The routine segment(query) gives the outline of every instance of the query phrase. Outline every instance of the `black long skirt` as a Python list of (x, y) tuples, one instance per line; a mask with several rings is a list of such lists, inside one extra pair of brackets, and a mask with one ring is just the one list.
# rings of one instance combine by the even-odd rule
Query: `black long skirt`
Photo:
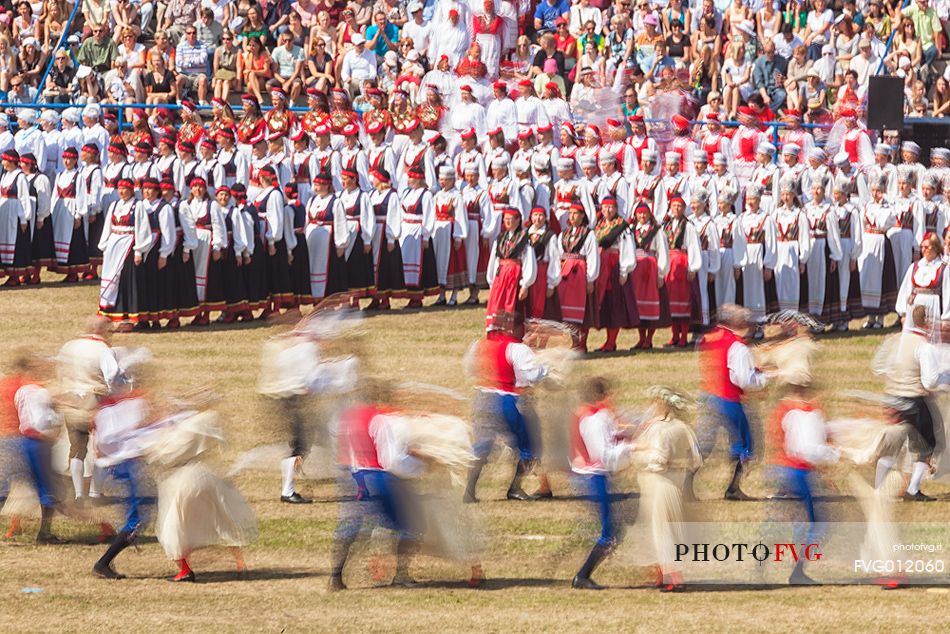
[(266, 308), (270, 300), (268, 285), (268, 278), (266, 245), (262, 245), (258, 240), (250, 262), (243, 266), (248, 303), (251, 310)]
[(348, 289), (352, 297), (357, 298), (367, 297), (371, 295), (375, 283), (372, 253), (364, 253), (365, 245), (362, 235), (358, 233), (348, 259), (346, 261), (346, 276)]
[(83, 273), (88, 270), (89, 260), (89, 255), (87, 242), (82, 223), (78, 228), (74, 228), (72, 234), (70, 243), (68, 259), (65, 266), (57, 267), (59, 272), (67, 274), (74, 274)]
[(87, 241), (88, 249), (88, 256), (90, 264), (97, 265), (102, 265), (103, 255), (98, 246), (104, 226), (104, 214), (101, 212), (96, 214), (95, 218), (88, 222), (88, 237)]
[(406, 287), (404, 280), (401, 250), (398, 244), (390, 251), (384, 238), (380, 245), (380, 251), (378, 258), (376, 281), (377, 293), (381, 295), (404, 291)]
[(207, 273), (207, 283), (205, 295), (205, 301), (201, 303), (201, 309), (205, 311), (224, 311), (226, 307), (224, 285), (223, 279), (224, 273), (224, 257), (222, 253), (222, 258), (216, 261), (211, 257), (209, 257)]
[(825, 251), (826, 265), (825, 291), (821, 319), (824, 324), (835, 324), (842, 320), (843, 317), (841, 309), (839, 276), (838, 270), (831, 271), (830, 249), (826, 243)]
[(229, 314), (240, 314), (249, 310), (245, 280), (242, 270), (243, 266), (236, 266), (237, 258), (242, 256), (235, 254), (232, 246), (222, 253), (222, 258), (219, 262), (220, 266), (224, 300), (225, 304), (224, 311)]
[(310, 305), (314, 303), (311, 290), (311, 284), (309, 266), (309, 249), (304, 234), (297, 234), (297, 244), (293, 251), (293, 261), (291, 265), (291, 275), (293, 291), (295, 302), (299, 305)]
[(414, 288), (407, 287), (406, 291), (403, 295), (410, 298), (417, 298), (421, 294), (425, 296), (438, 294), (439, 288), (434, 250), (430, 237), (428, 247), (422, 250), (422, 263), (419, 281), (419, 286)]
[(289, 308), (294, 306), (293, 293), (293, 288), (290, 273), (290, 267), (286, 242), (282, 239), (275, 243), (275, 253), (272, 257), (268, 252), (266, 258), (268, 291), (271, 299), (274, 303), (276, 308)]
[(148, 319), (143, 316), (143, 310), (137, 282), (139, 277), (134, 262), (134, 253), (130, 250), (121, 269), (115, 305), (107, 309), (100, 309), (99, 314), (113, 321), (125, 321), (135, 323)]
[(138, 311), (141, 321), (154, 321), (160, 319), (159, 283), (158, 254), (158, 248), (153, 247), (146, 256), (143, 262), (135, 268), (136, 282), (138, 301)]
[(184, 247), (180, 242), (170, 260), (171, 274), (171, 285), (169, 298), (173, 298), (168, 305), (173, 306), (177, 317), (193, 317), (199, 313), (199, 303), (197, 293), (196, 279), (193, 258), (189, 257), (187, 262), (183, 261)]
[(47, 267), (47, 269), (55, 268), (55, 252), (51, 217), (46, 217), (41, 228), (34, 228), (32, 243), (32, 251), (33, 265), (37, 267)]
[(16, 239), (14, 249), (14, 255), (12, 264), (6, 271), (11, 275), (23, 275), (33, 266), (32, 249), (32, 242), (28, 224), (26, 231), (23, 231), (18, 225), (16, 231)]
[(336, 247), (331, 243), (328, 261), (327, 280), (324, 297), (329, 297), (341, 293), (346, 293), (348, 288), (347, 277), (347, 265), (343, 256), (338, 255)]

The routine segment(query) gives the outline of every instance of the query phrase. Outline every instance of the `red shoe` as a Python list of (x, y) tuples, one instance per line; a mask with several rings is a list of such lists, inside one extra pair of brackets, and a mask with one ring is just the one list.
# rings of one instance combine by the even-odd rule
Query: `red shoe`
[(95, 281), (99, 279), (98, 275), (92, 272), (88, 272), (84, 274), (83, 273), (82, 279), (85, 281)]
[(615, 352), (617, 349), (616, 345), (609, 345), (605, 343), (605, 344), (598, 348), (597, 351), (602, 353)]
[(192, 320), (191, 325), (196, 326), (204, 327), (210, 325), (210, 320), (207, 314), (202, 314), (197, 316)]
[(180, 319), (177, 317), (169, 319), (165, 327), (167, 329), (177, 329), (181, 327)]

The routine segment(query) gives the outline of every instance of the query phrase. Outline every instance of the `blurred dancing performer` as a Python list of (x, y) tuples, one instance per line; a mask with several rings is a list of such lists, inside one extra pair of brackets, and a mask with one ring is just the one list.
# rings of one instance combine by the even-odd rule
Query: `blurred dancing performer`
[(585, 404), (576, 412), (571, 429), (571, 469), (584, 483), (590, 498), (595, 506), (601, 526), (601, 533), (585, 562), (572, 580), (572, 588), (577, 589), (599, 590), (604, 588), (592, 580), (591, 575), (597, 567), (615, 547), (618, 542), (617, 528), (612, 511), (609, 488), (609, 474), (622, 468), (629, 463), (632, 444), (622, 436), (618, 420), (608, 401), (609, 391), (606, 379), (598, 377), (589, 380), (585, 388), (584, 398)]
[(547, 376), (547, 369), (539, 363), (530, 347), (511, 331), (508, 320), (501, 316), (493, 322), (485, 338), (472, 346), (464, 359), (465, 371), (477, 381), (473, 420), (475, 429), (474, 455), (477, 461), (469, 473), (464, 502), (477, 502), (476, 489), (478, 480), (499, 434), (504, 434), (510, 446), (518, 451), (519, 458), (514, 477), (506, 494), (507, 499), (524, 501), (534, 499), (524, 491), (521, 483), (536, 457), (536, 448), (532, 444), (528, 421), (519, 405), (521, 392), (526, 388), (539, 382)]
[[(64, 344), (58, 355), (58, 391), (56, 395), (57, 407), (64, 420), (69, 442), (69, 467), (76, 500), (82, 499), (84, 492), (84, 466), (92, 423), (100, 399), (112, 391), (113, 387), (124, 381), (115, 353), (110, 344), (111, 336), (110, 321), (99, 317), (90, 319), (87, 328), (87, 333)], [(99, 497), (100, 470), (95, 470), (89, 489), (89, 498)]]
[[(703, 393), (705, 428), (700, 432), (702, 456), (707, 457), (715, 445), (717, 427), (724, 426), (730, 437), (730, 454), (735, 463), (734, 474), (724, 496), (726, 500), (751, 500), (740, 488), (744, 463), (751, 458), (753, 449), (750, 425), (741, 401), (744, 390), (763, 388), (767, 381), (766, 375), (755, 367), (750, 351), (742, 335), (751, 327), (749, 310), (733, 305), (723, 305), (719, 311), (719, 324), (703, 337), (699, 345), (701, 377), (701, 389)], [(693, 494), (691, 473), (687, 481), (687, 495)]]
[(643, 526), (651, 543), (653, 559), (659, 567), (658, 585), (661, 592), (677, 592), (683, 589), (681, 575), (675, 562), (675, 543), (682, 543), (685, 536), (681, 524), (686, 521), (683, 503), (683, 490), (690, 474), (701, 466), (702, 460), (694, 432), (684, 419), (692, 404), (690, 399), (678, 391), (662, 386), (654, 386), (646, 392), (651, 399), (652, 416), (639, 430), (634, 443), (632, 462), (638, 469), (638, 481), (641, 494), (637, 523)]
[(285, 433), (289, 441), (289, 455), (281, 461), (281, 502), (293, 504), (307, 504), (312, 502), (295, 491), (294, 476), (311, 450), (313, 421), (307, 410), (307, 397), (315, 393), (342, 390), (355, 378), (355, 359), (348, 358), (338, 362), (322, 361), (319, 345), (321, 336), (319, 328), (320, 313), (312, 313), (290, 332), (273, 338), (263, 345), (261, 376), (258, 385), (258, 392), (273, 402), (277, 418), (285, 427)]
[[(392, 585), (412, 587), (417, 583), (409, 576), (409, 566), (412, 557), (422, 544), (424, 519), (418, 516), (428, 512), (425, 502), (414, 490), (411, 480), (423, 474), (429, 462), (458, 466), (471, 460), (471, 451), (466, 426), (458, 419), (437, 421), (423, 417), (416, 419), (404, 416), (383, 404), (387, 399), (388, 388), (375, 381), (364, 381), (364, 392), (360, 402), (348, 409), (341, 417), (339, 432), (339, 461), (344, 473), (341, 483), (362, 482), (368, 494), (343, 503), (334, 541), (329, 588), (332, 592), (344, 590), (343, 573), (351, 548), (362, 532), (371, 533), (376, 526), (397, 532), (396, 567)], [(478, 586), (482, 577), (481, 566), (474, 563), (469, 585)], [(445, 531), (449, 527), (437, 526), (434, 531)]]
[(142, 509), (143, 499), (140, 484), (142, 466), (140, 459), (146, 448), (146, 436), (136, 432), (147, 424), (149, 412), (148, 404), (142, 394), (120, 386), (104, 398), (94, 420), (96, 435), (96, 465), (101, 468), (108, 469), (114, 479), (126, 487), (125, 508), (125, 522), (121, 530), (117, 533), (108, 549), (92, 568), (97, 576), (108, 579), (121, 579), (125, 576), (117, 573), (111, 564), (117, 555), (134, 543), (139, 528), (144, 520)]
[[(913, 327), (903, 333), (893, 351), (885, 377), (885, 393), (896, 400), (896, 412), (906, 433), (908, 450), (914, 457), (911, 477), (904, 497), (905, 501), (934, 501), (932, 497), (923, 494), (920, 490), (921, 479), (932, 469), (931, 464), (937, 442), (935, 432), (942, 424), (940, 413), (933, 398), (933, 394), (940, 386), (950, 384), (950, 374), (940, 371), (939, 357), (936, 347), (928, 342), (931, 324), (928, 319), (928, 307), (919, 303), (909, 312)], [(884, 455), (877, 462), (877, 482), (882, 482), (887, 473), (896, 463), (896, 455)], [(895, 445), (898, 453), (903, 443)]]
[[(38, 497), (41, 509), (41, 523), (36, 539), (38, 544), (57, 544), (61, 541), (52, 535), (51, 525), (55, 504), (50, 458), (53, 441), (59, 426), (59, 418), (53, 408), (50, 393), (40, 382), (41, 367), (36, 357), (25, 348), (14, 352), (11, 364), (11, 372), (0, 383), (0, 394), (3, 419), (13, 428), (14, 423), (20, 435), (20, 444), (32, 485)], [(14, 517), (14, 526), (18, 523)]]
[[(788, 384), (785, 395), (775, 408), (771, 427), (772, 445), (776, 452), (774, 459), (785, 489), (801, 500), (808, 516), (809, 526), (807, 542), (812, 543), (816, 535), (816, 526), (819, 521), (813, 494), (814, 486), (812, 472), (818, 465), (837, 462), (840, 453), (828, 443), (823, 413), (814, 402), (810, 386), (806, 380), (800, 384)], [(804, 573), (805, 558), (801, 556), (789, 578), (789, 584), (811, 584), (816, 582)]]
[(155, 437), (147, 454), (149, 463), (161, 465), (167, 471), (158, 486), (158, 508), (156, 522), (156, 536), (168, 557), (179, 564), (181, 570), (171, 580), (175, 582), (194, 582), (195, 574), (188, 562), (190, 555), (198, 549), (220, 545), (226, 546), (234, 556), (240, 579), (248, 578), (241, 547), (253, 542), (257, 535), (257, 525), (253, 512), (237, 489), (211, 471), (203, 462), (204, 455), (225, 443), (213, 412), (184, 411), (156, 424), (165, 424)]

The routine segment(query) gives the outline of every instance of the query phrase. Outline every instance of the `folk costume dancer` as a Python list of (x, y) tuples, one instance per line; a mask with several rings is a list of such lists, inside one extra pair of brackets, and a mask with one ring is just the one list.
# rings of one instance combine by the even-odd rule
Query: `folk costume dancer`
[(672, 327), (672, 335), (666, 346), (685, 348), (688, 344), (688, 333), (693, 314), (693, 287), (702, 268), (702, 246), (695, 227), (685, 215), (686, 204), (681, 197), (675, 196), (669, 200), (669, 216), (663, 224), (663, 228), (669, 247), (669, 268), (664, 285), (665, 292), (661, 298), (661, 312), (668, 316)]
[(633, 284), (628, 283), (629, 276), (635, 269), (637, 262), (635, 249), (629, 225), (618, 213), (620, 202), (609, 196), (601, 201), (601, 212), (602, 216), (595, 229), (600, 260), (598, 277), (595, 286), (595, 302), (597, 306), (597, 327), (606, 329), (606, 341), (597, 352), (614, 352), (617, 348), (616, 341), (621, 328), (636, 328), (639, 324), (639, 316), (633, 290)]
[(596, 307), (594, 303), (595, 284), (600, 274), (600, 260), (595, 233), (588, 227), (588, 216), (583, 205), (575, 202), (571, 207), (567, 225), (559, 237), (561, 244), (561, 280), (557, 288), (562, 320), (578, 328), (576, 348), (583, 353), (587, 353), (587, 337), (590, 326), (596, 323)]
[(402, 209), (395, 191), (392, 187), (390, 173), (382, 168), (376, 168), (371, 171), (371, 178), (374, 188), (369, 200), (375, 219), (372, 243), (375, 275), (374, 296), (366, 310), (389, 310), (392, 295), (405, 291), (405, 285), (401, 250), (399, 244), (402, 226)]
[(529, 289), (526, 307), (526, 319), (559, 319), (555, 293), (561, 277), (560, 252), (560, 242), (557, 235), (548, 226), (549, 210), (537, 206), (532, 211), (530, 218), (531, 223), (528, 229), (528, 239), (535, 256), (537, 269), (535, 281)]
[(629, 463), (633, 444), (625, 438), (618, 419), (609, 402), (609, 389), (605, 379), (599, 377), (589, 380), (585, 387), (584, 404), (576, 411), (571, 424), (571, 470), (585, 486), (589, 498), (594, 505), (601, 527), (600, 535), (585, 562), (572, 580), (572, 589), (599, 590), (604, 588), (592, 580), (591, 576), (597, 567), (617, 545), (619, 537), (610, 497), (610, 474), (623, 468)]
[[(744, 464), (751, 458), (753, 449), (750, 425), (741, 399), (746, 390), (764, 388), (768, 378), (754, 366), (753, 359), (743, 337), (751, 324), (751, 313), (747, 309), (732, 305), (720, 306), (719, 324), (703, 337), (699, 346), (701, 377), (701, 389), (703, 393), (705, 427), (700, 430), (700, 445), (703, 457), (708, 457), (715, 443), (717, 429), (721, 426), (726, 428), (730, 439), (730, 454), (735, 463), (734, 474), (724, 496), (727, 500), (751, 500), (740, 488)], [(693, 473), (686, 483), (687, 494), (693, 494)]]
[(850, 202), (847, 190), (836, 182), (833, 188), (833, 197), (832, 212), (837, 220), (842, 256), (838, 266), (838, 285), (840, 306), (839, 320), (834, 329), (840, 332), (847, 331), (849, 319), (857, 318), (862, 314), (860, 276), (857, 263), (863, 248), (863, 233), (861, 221), (861, 212)]
[(805, 273), (812, 248), (811, 236), (808, 221), (804, 213), (798, 205), (798, 199), (794, 184), (790, 181), (786, 180), (781, 183), (781, 198), (773, 213), (775, 220), (777, 241), (776, 248), (776, 262), (773, 270), (779, 310), (799, 310), (801, 298), (801, 275)]
[(633, 272), (633, 288), (640, 320), (638, 331), (639, 338), (633, 349), (651, 349), (653, 345), (652, 340), (661, 318), (661, 293), (669, 268), (669, 244), (661, 224), (657, 222), (648, 203), (641, 201), (636, 204), (631, 222), (636, 258), (636, 267)]
[[(57, 264), (57, 271), (66, 274), (64, 282), (78, 282), (80, 274), (87, 272), (89, 261), (86, 237), (87, 210), (84, 183), (77, 168), (78, 153), (75, 148), (67, 147), (63, 153), (64, 170), (57, 176), (51, 199), (52, 215)], [(22, 200), (29, 199), (28, 185), (15, 176), (16, 182), (6, 183), (10, 174), (6, 171), (0, 179), (0, 188), (4, 191), (9, 191)]]
[(438, 286), (437, 272), (435, 266), (435, 257), (431, 248), (431, 237), (435, 227), (435, 214), (432, 195), (426, 185), (426, 178), (423, 172), (414, 169), (407, 172), (408, 188), (402, 196), (401, 209), (400, 245), (406, 294), (409, 299), (408, 308), (421, 308), (423, 299), (428, 294), (433, 294)]
[(336, 195), (344, 210), (347, 227), (347, 240), (344, 253), (346, 274), (347, 291), (351, 299), (351, 307), (359, 308), (360, 299), (371, 296), (375, 287), (374, 262), (372, 252), (372, 240), (375, 230), (375, 215), (370, 201), (371, 197), (370, 193), (361, 189), (360, 182), (364, 177), (349, 167), (344, 167), (341, 176), (344, 188)]
[(497, 235), (501, 224), (501, 215), (496, 213), (487, 190), (481, 186), (476, 166), (469, 164), (464, 171), (465, 187), (460, 191), (468, 225), (464, 245), (466, 260), (466, 270), (469, 295), (465, 303), (469, 305), (476, 305), (479, 301), (479, 288), (487, 287), (486, 275), (492, 242)]
[(311, 297), (317, 302), (334, 294), (346, 292), (346, 275), (344, 255), (348, 236), (346, 213), (338, 197), (329, 191), (330, 179), (324, 174), (318, 174), (314, 181), (314, 192), (307, 205), (307, 224), (304, 235), (310, 260), (309, 266), (310, 272)]
[(860, 273), (860, 286), (862, 298), (862, 309), (868, 316), (863, 327), (867, 329), (883, 329), (883, 316), (893, 310), (896, 297), (897, 283), (895, 260), (891, 242), (886, 235), (896, 224), (895, 209), (886, 198), (887, 182), (882, 178), (878, 178), (871, 186), (872, 200), (861, 213), (862, 237), (862, 250), (857, 262), (857, 266)]
[(804, 206), (803, 213), (808, 225), (811, 242), (809, 257), (805, 265), (806, 269), (808, 302), (807, 312), (827, 324), (835, 324), (841, 321), (838, 301), (840, 297), (838, 286), (839, 280), (838, 270), (843, 258), (839, 220), (831, 204), (825, 199), (826, 183), (819, 180), (812, 183), (811, 200)]
[[(0, 175), (0, 230), (0, 270), (5, 269), (9, 276), (4, 286), (18, 286), (22, 277), (32, 270), (32, 233), (34, 229), (34, 211), (27, 180), (19, 167), (19, 156), (16, 150), (8, 149), (1, 154), (3, 171)], [(81, 262), (85, 255), (84, 244), (76, 247), (77, 262)], [(69, 228), (74, 225), (70, 221)]]

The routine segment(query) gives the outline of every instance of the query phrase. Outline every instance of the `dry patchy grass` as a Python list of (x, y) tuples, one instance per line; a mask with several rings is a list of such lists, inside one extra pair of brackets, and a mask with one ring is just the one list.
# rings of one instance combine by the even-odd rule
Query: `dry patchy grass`
[[(699, 591), (671, 597), (646, 588), (647, 573), (609, 560), (598, 578), (622, 588), (594, 594), (571, 592), (567, 582), (585, 555), (592, 524), (582, 503), (573, 498), (529, 505), (500, 501), (511, 466), (503, 462), (487, 469), (478, 510), (489, 544), (484, 560), (490, 581), (485, 591), (468, 591), (461, 582), (468, 572), (464, 565), (421, 557), (412, 572), (429, 584), (416, 590), (374, 589), (368, 563), (391, 564), (378, 545), (364, 546), (346, 572), (353, 591), (330, 596), (325, 590), (336, 505), (327, 501), (298, 508), (277, 503), (277, 473), (243, 473), (236, 482), (258, 515), (262, 536), (247, 552), (252, 581), (235, 582), (226, 552), (199, 552), (193, 560), (201, 583), (182, 587), (163, 581), (173, 568), (153, 539), (119, 557), (117, 567), (134, 578), (114, 584), (93, 578), (89, 570), (103, 547), (82, 544), (93, 539), (92, 525), (58, 519), (53, 528), (77, 542), (63, 547), (35, 547), (24, 537), (0, 546), (0, 627), (30, 631), (98, 631), (133, 628), (149, 631), (165, 628), (218, 631), (389, 631), (442, 632), (447, 630), (522, 631), (836, 631), (946, 630), (950, 625), (947, 595), (912, 589), (886, 593), (868, 587), (842, 587)], [(257, 325), (116, 336), (116, 345), (148, 345), (157, 356), (151, 376), (158, 397), (209, 384), (225, 396), (219, 407), (231, 443), (221, 461), (226, 462), (241, 451), (277, 438), (267, 405), (254, 392), (261, 345), (276, 329)], [(482, 308), (381, 314), (368, 319), (359, 347), (371, 372), (393, 379), (430, 383), (468, 393), (460, 359), (468, 344), (481, 334)], [(90, 286), (50, 286), (0, 292), (0, 360), (19, 344), (50, 354), (78, 331), (95, 304), (96, 290)], [(603, 373), (615, 379), (619, 404), (636, 405), (649, 385), (661, 383), (696, 389), (696, 358), (690, 351), (652, 354), (621, 354), (581, 361), (577, 374)], [(861, 407), (836, 393), (841, 388), (877, 389), (867, 366), (878, 338), (856, 333), (825, 341), (818, 374), (830, 412), (851, 415)], [(701, 510), (706, 519), (754, 520), (762, 516), (763, 505), (710, 501)], [(899, 517), (946, 522), (950, 505), (941, 502), (898, 509)], [(723, 460), (714, 460), (697, 481), (700, 489), (712, 498), (728, 476)], [(322, 501), (336, 496), (330, 482), (304, 482), (301, 488)], [(768, 491), (764, 468), (754, 470), (749, 489), (762, 493)], [(829, 510), (838, 517), (856, 516), (854, 505), (844, 500)], [(838, 489), (840, 472), (832, 471), (822, 482), (826, 491)], [(441, 409), (464, 415), (468, 404), (446, 401)], [(617, 485), (621, 491), (635, 491), (635, 478), (625, 474)], [(557, 475), (556, 491), (570, 492), (565, 476)], [(37, 595), (20, 592), (29, 586), (43, 588)], [(633, 345), (632, 335), (623, 334), (620, 345)], [(767, 396), (757, 404), (765, 411)], [(519, 539), (528, 533), (541, 539)]]

